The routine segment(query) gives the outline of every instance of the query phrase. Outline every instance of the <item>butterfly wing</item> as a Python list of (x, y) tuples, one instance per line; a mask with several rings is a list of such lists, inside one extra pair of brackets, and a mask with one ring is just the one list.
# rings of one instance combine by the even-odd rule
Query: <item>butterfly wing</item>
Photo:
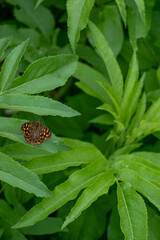
[(35, 146), (42, 144), (44, 140), (52, 138), (51, 137), (51, 133), (49, 129), (45, 126), (39, 123), (41, 122), (38, 121), (36, 122), (27, 122), (22, 125), (21, 130), (24, 134), (24, 136), (25, 140), (29, 143), (32, 143), (32, 141)]
[(45, 141), (46, 139), (50, 139), (51, 137), (51, 131), (45, 126), (41, 124), (39, 126), (39, 136), (33, 140), (34, 145), (39, 145)]
[(27, 122), (23, 124), (21, 128), (21, 130), (24, 134), (24, 136), (25, 140), (29, 143), (32, 143), (32, 134), (34, 130), (35, 123), (33, 122)]

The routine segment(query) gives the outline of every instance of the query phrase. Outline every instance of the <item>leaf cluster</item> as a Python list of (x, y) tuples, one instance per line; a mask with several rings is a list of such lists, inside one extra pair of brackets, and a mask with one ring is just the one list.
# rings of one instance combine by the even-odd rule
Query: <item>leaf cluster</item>
[[(158, 29), (154, 24), (160, 6), (157, 0), (148, 2), (143, 0), (126, 1), (122, 0), (111, 1), (105, 0), (82, 0), (36, 1), (7, 0), (7, 6), (12, 6), (14, 17), (14, 26), (7, 23), (0, 26), (0, 51), (2, 65), (0, 75), (0, 108), (2, 109), (0, 119), (0, 135), (2, 140), (0, 150), (0, 168), (1, 192), (5, 195), (0, 201), (1, 208), (0, 215), (2, 221), (0, 232), (3, 238), (10, 239), (9, 235), (14, 236), (21, 240), (35, 236), (48, 234), (50, 239), (71, 239), (148, 240), (159, 239), (160, 181), (160, 161), (159, 140), (160, 122), (159, 73), (158, 58), (159, 50)], [(49, 127), (56, 135), (64, 136), (60, 139), (52, 133), (52, 138), (37, 148), (26, 143), (20, 130), (22, 124), (26, 121), (35, 121), (37, 117)], [(147, 146), (147, 139), (150, 143), (153, 138), (156, 142), (155, 146)], [(61, 98), (66, 104), (60, 103)], [(45, 121), (41, 116), (47, 116)], [(36, 197), (43, 197), (42, 201)]]

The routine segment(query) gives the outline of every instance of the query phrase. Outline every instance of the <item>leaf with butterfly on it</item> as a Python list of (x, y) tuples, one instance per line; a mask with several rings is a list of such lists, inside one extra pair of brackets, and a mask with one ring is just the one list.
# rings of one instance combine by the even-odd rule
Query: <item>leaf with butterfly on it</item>
[(44, 140), (52, 138), (51, 137), (51, 133), (49, 129), (45, 126), (41, 124), (39, 120), (36, 121), (38, 122), (27, 122), (22, 125), (21, 130), (24, 134), (24, 137), (27, 142), (31, 144), (32, 143), (36, 146), (42, 144)]

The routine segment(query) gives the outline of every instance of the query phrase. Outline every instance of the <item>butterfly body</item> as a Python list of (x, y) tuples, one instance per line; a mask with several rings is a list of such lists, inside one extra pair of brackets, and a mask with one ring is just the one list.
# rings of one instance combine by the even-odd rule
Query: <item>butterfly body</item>
[(21, 130), (24, 134), (24, 137), (27, 142), (31, 144), (32, 143), (37, 146), (38, 145), (40, 145), (44, 140), (52, 138), (51, 137), (51, 133), (49, 129), (45, 126), (41, 124), (39, 120), (36, 121), (38, 122), (27, 122), (22, 125)]

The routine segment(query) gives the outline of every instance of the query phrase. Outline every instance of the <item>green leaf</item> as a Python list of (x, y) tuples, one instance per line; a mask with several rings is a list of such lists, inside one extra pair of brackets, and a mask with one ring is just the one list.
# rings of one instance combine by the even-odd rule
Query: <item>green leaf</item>
[[(102, 82), (108, 82), (108, 81), (103, 74), (94, 69), (90, 67), (86, 64), (78, 62), (76, 70), (73, 76), (78, 79), (83, 83), (85, 83), (84, 88), (85, 89), (86, 89), (86, 85), (92, 91), (91, 94), (99, 99), (104, 102), (110, 102), (110, 98), (109, 97), (106, 93), (107, 92), (103, 89), (104, 88), (97, 83)], [(110, 83), (106, 84), (109, 85), (109, 84)], [(87, 88), (87, 90), (86, 93), (88, 90)]]
[(114, 184), (115, 180), (112, 169), (108, 169), (108, 170), (100, 175), (86, 190), (84, 190), (82, 194), (79, 198), (69, 214), (63, 224), (62, 229), (64, 228), (70, 223), (80, 216), (81, 213), (90, 206), (93, 202), (97, 200), (97, 198), (101, 196), (102, 195), (107, 194), (110, 187), (111, 186)]
[[(47, 151), (43, 150), (43, 149), (38, 147), (38, 148), (33, 145), (29, 144), (18, 143), (15, 143), (11, 144), (6, 144), (2, 147), (0, 149), (1, 152), (8, 155), (10, 157), (11, 157), (15, 159), (22, 160), (22, 159), (27, 161), (32, 159), (36, 157), (48, 155), (50, 153)], [(53, 150), (55, 153), (59, 151), (63, 151), (68, 150), (67, 145), (65, 148), (65, 145), (62, 140), (61, 142), (58, 138), (57, 141), (54, 145), (54, 149)], [(52, 154), (51, 152), (50, 154)]]
[(0, 217), (6, 221), (4, 222), (6, 222), (10, 225), (14, 224), (16, 220), (16, 216), (13, 214), (13, 210), (7, 201), (6, 201), (2, 199), (0, 199)]
[(147, 212), (145, 204), (143, 200), (139, 194), (134, 190), (130, 184), (126, 183), (121, 183), (117, 185), (118, 205), (118, 209), (120, 217), (120, 223), (122, 231), (125, 237), (125, 239), (136, 239), (147, 240)]
[(160, 155), (159, 153), (149, 152), (136, 152), (132, 153), (133, 156), (137, 156), (138, 157), (146, 160), (157, 167), (160, 167)]
[(109, 112), (116, 120), (118, 116), (117, 115), (116, 111), (112, 105), (107, 103), (105, 103), (103, 104), (98, 107), (97, 108), (97, 109), (102, 110), (104, 110), (108, 112)]
[(133, 1), (128, 1), (127, 3), (128, 7), (127, 12), (127, 18), (129, 32), (129, 36), (131, 44), (134, 50), (138, 49), (137, 48), (137, 45), (136, 40), (139, 38), (146, 38), (147, 35), (150, 29), (150, 25), (152, 17), (151, 17), (153, 5), (154, 5), (154, 1), (145, 2), (145, 8), (144, 5), (144, 0), (137, 0)]
[[(32, 152), (34, 148), (37, 149), (37, 147), (37, 146), (29, 145), (25, 140), (23, 134), (20, 130), (23, 123), (28, 121), (26, 120), (22, 120), (14, 118), (10, 118), (0, 117), (0, 136), (4, 137), (17, 142), (25, 144), (28, 146), (29, 149), (30, 147)], [(50, 153), (54, 153), (58, 151), (63, 151), (68, 150), (68, 147), (64, 144), (62, 140), (59, 139), (52, 133), (51, 139), (47, 140), (42, 144), (39, 146), (38, 147), (38, 149), (40, 149), (48, 152), (48, 154)]]
[(123, 77), (120, 68), (116, 59), (108, 43), (103, 35), (95, 25), (95, 24), (90, 21), (89, 22), (89, 27), (93, 37), (95, 41), (96, 46), (104, 61), (108, 71), (113, 88), (116, 93), (117, 97), (119, 100), (120, 102), (123, 92)]
[(27, 239), (20, 231), (13, 229), (8, 228), (7, 231), (4, 231), (3, 236), (4, 238), (9, 240), (13, 239), (20, 240), (27, 240)]
[(158, 100), (160, 96), (160, 92), (159, 85), (158, 87), (157, 85), (158, 89), (151, 91), (150, 90), (147, 94), (147, 101), (153, 103), (157, 100)]
[(144, 179), (151, 182), (155, 184), (159, 184), (160, 186), (160, 167), (156, 166), (152, 163), (151, 162), (146, 160), (144, 156), (140, 157), (133, 154), (134, 155), (130, 154), (132, 155), (126, 155), (116, 158), (118, 159), (115, 159), (120, 161), (116, 161), (114, 165), (113, 166), (117, 168), (125, 168), (125, 167), (133, 170), (140, 176)]
[(83, 189), (87, 187), (98, 178), (100, 174), (108, 168), (108, 164), (106, 160), (98, 159), (84, 168), (72, 174), (67, 181), (56, 187), (54, 191), (53, 192), (53, 197), (51, 198), (45, 199), (40, 203), (32, 208), (27, 214), (23, 216), (21, 220), (13, 227), (18, 228), (29, 226), (32, 225), (41, 220), (42, 220), (50, 214), (62, 206), (67, 202), (71, 200), (76, 198), (79, 192)]
[(150, 207), (147, 208), (148, 212), (148, 239), (151, 240), (157, 240), (159, 238), (160, 234), (159, 221), (160, 223), (160, 216), (156, 213), (155, 209), (154, 209)]
[(120, 228), (120, 219), (117, 208), (115, 207), (117, 206), (114, 206), (110, 215), (107, 231), (107, 234), (108, 240), (124, 240), (124, 236)]
[(129, 133), (139, 125), (141, 120), (142, 120), (144, 114), (146, 109), (146, 96), (144, 92), (143, 95), (141, 98), (137, 108), (136, 111), (135, 115), (134, 115), (132, 120), (127, 130), (128, 133), (129, 131)]
[(62, 221), (62, 219), (57, 217), (49, 217), (40, 222), (35, 224), (34, 226), (24, 228), (24, 230), (22, 227), (21, 231), (26, 235), (37, 235), (35, 236), (50, 234), (54, 234), (61, 231)]
[(131, 144), (127, 146), (125, 146), (121, 148), (116, 150), (110, 157), (111, 161), (115, 156), (118, 156), (130, 153), (131, 152), (137, 148), (138, 148), (143, 144), (140, 143), (138, 144)]
[(136, 3), (141, 17), (144, 23), (145, 23), (145, 7), (144, 0), (135, 0)]
[(38, 28), (47, 40), (49, 40), (49, 35), (50, 37), (53, 32), (54, 24), (55, 24), (54, 21), (53, 14), (51, 14), (50, 10), (46, 8), (42, 5), (35, 9), (36, 1), (37, 0), (26, 0), (28, 1), (22, 0), (6, 0), (12, 4), (15, 4), (19, 6), (20, 8), (21, 9), (16, 9), (14, 10), (14, 14), (17, 20), (21, 22), (31, 28)]
[(37, 2), (35, 8), (36, 9), (44, 0), (37, 0)]
[(126, 17), (127, 15), (125, 5), (125, 1), (123, 0), (116, 0), (117, 5), (121, 14), (125, 27), (126, 25)]
[(100, 115), (97, 117), (89, 121), (91, 123), (96, 123), (108, 125), (113, 125), (114, 123), (114, 118), (109, 114), (103, 114), (101, 115)]
[(32, 159), (36, 157), (43, 156), (55, 153), (57, 152), (66, 151), (70, 149), (65, 143), (54, 135), (54, 137), (53, 135), (54, 141), (52, 145), (48, 144), (50, 145), (49, 149), (46, 145), (45, 147), (41, 146), (37, 147), (33, 145), (29, 144), (28, 145), (25, 141), (26, 144), (22, 143), (16, 143), (4, 145), (4, 146), (0, 148), (0, 151), (15, 159), (21, 160), (22, 159), (27, 161)]
[(160, 110), (159, 112), (160, 104), (160, 98), (152, 104), (145, 114), (143, 118), (145, 120), (148, 122), (154, 122), (159, 120), (160, 118)]
[(6, 155), (2, 153), (0, 153), (0, 179), (5, 182), (13, 186), (14, 187), (18, 187), (30, 193), (34, 193), (36, 196), (43, 197), (51, 197), (52, 195), (50, 191), (47, 188), (39, 179), (36, 175), (26, 168)]
[(6, 37), (7, 38), (1, 38), (0, 41), (0, 57), (2, 57), (5, 50), (8, 46), (10, 41), (10, 38)]
[(78, 1), (71, 0), (67, 0), (67, 4), (68, 20), (68, 34), (71, 46), (73, 51), (75, 52), (76, 45), (79, 39), (80, 35), (80, 31), (82, 30), (86, 27), (89, 15), (92, 8), (94, 4), (95, 0), (76, 0)]
[(127, 17), (128, 29), (130, 42), (133, 49), (135, 52), (137, 49), (136, 34), (137, 23), (138, 15), (138, 11), (134, 9), (134, 11), (132, 8), (128, 8), (127, 15)]
[(29, 162), (25, 163), (25, 167), (29, 168), (30, 169), (37, 174), (41, 174), (53, 172), (63, 170), (71, 166), (78, 166), (84, 164), (90, 163), (99, 158), (99, 159), (103, 158), (103, 156), (99, 150), (93, 145), (87, 142), (83, 145), (79, 145), (82, 143), (78, 140), (79, 144), (75, 146), (74, 145), (74, 140), (71, 141), (73, 141), (71, 145), (72, 149), (69, 151), (61, 152), (51, 155), (43, 157), (37, 157), (30, 160)]
[[(106, 215), (111, 209), (115, 201), (113, 201), (113, 193), (112, 195), (106, 194), (108, 195), (104, 195), (101, 197), (88, 208), (84, 211), (82, 213), (80, 217), (73, 222), (66, 228), (66, 232), (60, 233), (60, 235), (61, 239), (65, 240), (73, 239), (71, 240), (85, 239), (89, 240), (98, 239), (102, 237), (105, 233), (106, 226), (107, 222)], [(73, 201), (67, 204), (57, 212), (60, 217), (67, 216), (70, 210), (73, 205)]]
[(0, 108), (5, 109), (12, 109), (20, 111), (30, 112), (39, 115), (49, 115), (56, 116), (58, 115), (64, 117), (70, 117), (79, 115), (79, 113), (78, 112), (63, 104), (59, 102), (46, 97), (40, 96), (31, 96), (16, 94), (6, 94), (0, 96)]
[(30, 64), (22, 76), (14, 80), (12, 87), (13, 88), (8, 91), (10, 93), (30, 93), (30, 94), (43, 92), (45, 91), (52, 90), (65, 84), (67, 80), (74, 72), (76, 68), (77, 60), (77, 56), (66, 54), (67, 55), (62, 55), (47, 57), (42, 58)]
[(152, 183), (144, 179), (137, 174), (136, 173), (136, 172), (130, 169), (123, 168), (123, 169), (118, 170), (117, 175), (120, 180), (129, 182), (133, 187), (147, 198), (149, 198), (147, 199), (160, 210), (160, 200), (159, 202), (160, 196), (160, 188), (155, 185)]
[(79, 43), (77, 46), (77, 47), (76, 51), (77, 55), (81, 58), (79, 59), (86, 60), (84, 61), (91, 65), (92, 65), (94, 69), (100, 72), (106, 76), (107, 76), (107, 71), (104, 63), (102, 59), (91, 46), (87, 45), (83, 45)]
[(160, 114), (159, 110), (160, 104), (160, 97), (158, 100), (153, 103), (145, 114), (143, 118), (145, 120), (148, 122), (158, 122), (160, 119)]
[(132, 93), (133, 95), (133, 90), (137, 81), (138, 81), (138, 77), (139, 73), (138, 64), (135, 50), (133, 53), (133, 54), (129, 67), (128, 73), (127, 76), (125, 83), (125, 86), (123, 98), (121, 106), (123, 117), (122, 119), (124, 119), (124, 115), (126, 115), (126, 110), (130, 104)]
[(28, 40), (26, 40), (12, 50), (10, 54), (7, 57), (2, 67), (2, 69), (0, 73), (0, 91), (2, 92), (8, 88), (11, 83), (16, 72), (18, 68), (19, 63), (22, 57), (23, 56), (27, 46), (28, 42)]
[[(106, 93), (110, 97), (112, 105), (113, 105), (113, 109), (114, 107), (116, 114), (117, 112), (119, 116), (120, 111), (120, 107), (118, 102), (119, 100), (117, 98), (116, 94), (109, 84), (98, 82), (99, 85), (102, 86), (102, 89), (103, 87)], [(110, 108), (111, 110), (111, 107)]]
[(142, 90), (144, 84), (145, 74), (146, 73), (144, 73), (137, 84), (136, 84), (134, 89), (133, 90), (129, 107), (128, 108), (128, 112), (126, 120), (128, 124), (128, 122), (129, 122), (132, 116), (135, 112), (136, 111), (136, 107), (138, 103)]
[[(101, 32), (107, 41), (115, 56), (117, 56), (120, 52), (122, 48), (124, 38), (123, 29), (121, 21), (120, 15), (116, 6), (117, 5), (111, 4), (104, 4), (103, 7), (100, 6), (93, 9), (91, 13), (90, 20), (94, 22), (94, 23)], [(91, 45), (95, 48), (95, 45), (94, 40), (90, 32), (88, 31), (87, 33), (88, 39)]]

